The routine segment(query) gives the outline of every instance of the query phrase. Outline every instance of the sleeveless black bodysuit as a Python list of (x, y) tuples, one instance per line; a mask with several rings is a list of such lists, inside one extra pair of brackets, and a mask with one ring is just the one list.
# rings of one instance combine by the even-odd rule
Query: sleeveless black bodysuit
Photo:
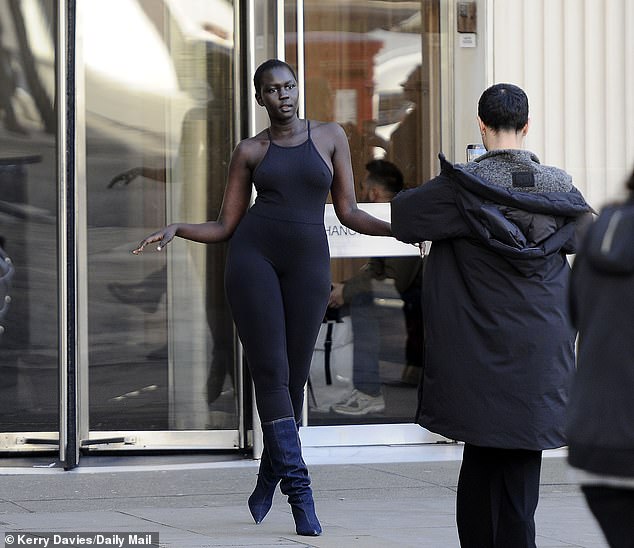
[(304, 386), (308, 377), (313, 349), (327, 305), (331, 283), (328, 245), (324, 227), (324, 208), (333, 177), (332, 172), (313, 143), (308, 122), (308, 139), (300, 145), (287, 147), (276, 145), (269, 134), (269, 146), (265, 156), (253, 172), (253, 183), (258, 193), (255, 202), (242, 219), (230, 241), (225, 273), (226, 292), (254, 383), (258, 410), (263, 423), (290, 416), (300, 420)]

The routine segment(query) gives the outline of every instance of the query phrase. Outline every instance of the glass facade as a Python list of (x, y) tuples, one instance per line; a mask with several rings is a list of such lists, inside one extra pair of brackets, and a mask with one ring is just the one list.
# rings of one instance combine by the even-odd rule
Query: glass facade
[[(218, 216), (230, 154), (234, 144), (233, 57), (233, 5), (226, 1), (166, 1), (91, 0), (80, 4), (85, 83), (86, 180), (89, 372), (89, 430), (141, 431), (237, 429), (238, 423), (235, 344), (232, 323), (223, 291), (224, 245), (207, 246), (176, 240), (160, 254), (153, 249), (136, 258), (129, 252), (144, 236), (172, 221), (200, 222)], [(108, 32), (116, 26), (121, 34), (115, 41)]]
[[(225, 298), (223, 279), (226, 245), (205, 246), (177, 239), (160, 253), (148, 248), (140, 257), (129, 253), (144, 236), (172, 221), (200, 222), (217, 217), (222, 200), (230, 155), (236, 143), (266, 122), (253, 100), (249, 70), (267, 58), (283, 54), (297, 69), (305, 94), (303, 106), (307, 118), (341, 123), (348, 135), (359, 202), (372, 202), (363, 185), (369, 160), (390, 160), (403, 172), (406, 186), (416, 186), (431, 176), (432, 159), (440, 148), (439, 1), (389, 2), (370, 0), (273, 1), (187, 0), (76, 0), (74, 66), (77, 85), (75, 204), (65, 217), (76, 232), (76, 287), (67, 298), (76, 301), (78, 356), (76, 383), (78, 443), (118, 438), (107, 449), (171, 447), (233, 448), (251, 444), (237, 432), (250, 427), (250, 385), (243, 380), (240, 348)], [(10, 286), (0, 278), (0, 300), (7, 286), (10, 298), (0, 310), (0, 397), (4, 433), (39, 433), (56, 439), (60, 412), (60, 369), (65, 362), (58, 324), (63, 293), (60, 280), (59, 200), (56, 82), (57, 0), (0, 0), (0, 243), (15, 267)], [(421, 261), (417, 254), (375, 256), (364, 247), (353, 254), (332, 254), (333, 283), (355, 283), (359, 291), (338, 310), (339, 320), (324, 324), (317, 346), (307, 395), (308, 425), (411, 423), (416, 409), (416, 386), (422, 350), (419, 292)], [(367, 413), (349, 414), (332, 411), (355, 388), (380, 395), (383, 403)], [(0, 443), (0, 449), (16, 450), (24, 440), (15, 436)], [(329, 371), (325, 366), (325, 344), (332, 345)]]
[[(440, 127), (431, 122), (439, 119), (440, 10), (438, 1), (400, 2), (310, 0), (303, 3), (303, 32), (298, 32), (296, 2), (286, 2), (286, 58), (292, 64), (296, 64), (299, 40), (304, 52), (305, 117), (341, 123), (349, 139), (358, 202), (389, 200), (389, 196), (370, 197), (363, 187), (368, 162), (379, 159), (393, 163), (403, 175), (405, 187), (415, 187), (432, 176), (432, 159), (440, 148)], [(419, 256), (361, 258), (355, 249), (354, 258), (338, 257), (332, 260), (333, 282), (344, 305), (336, 310), (340, 321), (324, 325), (314, 358), (308, 391), (309, 425), (388, 423), (412, 423), (416, 410), (418, 380), (422, 371), (423, 336), (420, 288), (423, 264)]]
[(57, 117), (55, 105), (55, 26), (53, 1), (23, 2), (0, 0), (0, 243), (14, 268), (14, 275), (0, 284), (0, 323), (3, 331), (0, 335), (0, 413), (3, 432), (58, 432), (58, 333), (57, 176)]

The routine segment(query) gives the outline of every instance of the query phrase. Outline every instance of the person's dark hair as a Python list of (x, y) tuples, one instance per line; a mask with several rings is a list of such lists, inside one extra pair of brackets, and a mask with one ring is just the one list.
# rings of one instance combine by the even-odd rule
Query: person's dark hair
[(294, 70), (290, 65), (285, 62), (278, 59), (269, 59), (258, 66), (254, 74), (253, 79), (256, 94), (260, 94), (261, 87), (262, 83), (262, 78), (263, 74), (269, 70), (280, 67), (288, 69), (292, 75), (295, 80), (297, 80), (296, 74)]
[(370, 175), (370, 179), (374, 182), (381, 185), (390, 192), (396, 194), (402, 190), (404, 185), (402, 173), (396, 165), (386, 160), (376, 159), (367, 163), (365, 167)]
[(478, 115), (484, 124), (496, 131), (503, 130), (510, 130), (519, 131), (525, 126), (528, 121), (529, 108), (528, 99), (524, 91), (520, 88), (512, 84), (504, 83), (500, 83), (490, 87), (483, 92), (478, 103)]

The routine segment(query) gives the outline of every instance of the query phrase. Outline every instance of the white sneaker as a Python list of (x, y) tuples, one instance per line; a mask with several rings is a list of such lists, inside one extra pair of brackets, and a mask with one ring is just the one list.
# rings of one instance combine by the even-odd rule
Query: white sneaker
[(341, 414), (355, 416), (364, 415), (370, 413), (379, 413), (385, 411), (385, 401), (383, 395), (371, 396), (354, 388), (349, 398), (345, 401), (331, 406), (331, 410), (336, 413)]

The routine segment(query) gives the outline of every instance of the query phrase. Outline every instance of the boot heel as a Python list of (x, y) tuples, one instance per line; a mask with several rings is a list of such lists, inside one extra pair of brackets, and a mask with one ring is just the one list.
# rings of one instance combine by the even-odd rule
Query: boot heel
[(319, 536), (322, 532), (321, 526), (315, 512), (314, 503), (311, 495), (310, 498), (296, 503), (291, 503), (291, 508), (296, 526), (296, 534), (304, 536)]
[(297, 534), (305, 536), (319, 536), (323, 531), (316, 515), (308, 471), (301, 454), (301, 446), (295, 418), (289, 417), (262, 424), (262, 429), (272, 469), (275, 476), (281, 478), (281, 490), (288, 497), (288, 501), (291, 507)]

